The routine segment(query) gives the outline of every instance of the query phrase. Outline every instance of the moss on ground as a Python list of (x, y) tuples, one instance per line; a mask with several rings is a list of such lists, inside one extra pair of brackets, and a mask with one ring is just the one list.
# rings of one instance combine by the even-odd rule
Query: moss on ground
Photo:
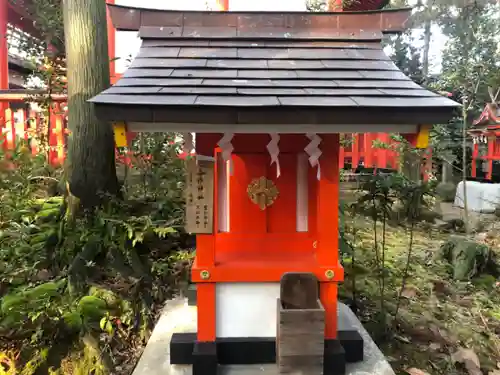
[[(358, 232), (354, 239), (356, 250), (353, 264), (351, 257), (347, 258), (345, 283), (341, 287), (340, 294), (353, 300), (353, 279), (356, 280), (356, 298), (360, 318), (391, 362), (397, 373), (406, 374), (407, 368), (419, 368), (430, 374), (472, 374), (452, 361), (452, 355), (460, 348), (472, 349), (477, 355), (484, 373), (495, 370), (500, 360), (500, 284), (494, 276), (484, 274), (468, 282), (453, 281), (450, 266), (436, 256), (440, 247), (449, 236), (426, 228), (416, 228), (414, 232), (413, 247), (406, 287), (402, 292), (398, 315), (394, 317), (408, 255), (410, 233), (405, 228), (386, 226), (384, 265), (384, 313), (381, 313), (381, 296), (380, 270), (375, 253), (373, 222), (363, 218), (356, 218)], [(377, 243), (382, 246), (382, 225), (377, 225)]]

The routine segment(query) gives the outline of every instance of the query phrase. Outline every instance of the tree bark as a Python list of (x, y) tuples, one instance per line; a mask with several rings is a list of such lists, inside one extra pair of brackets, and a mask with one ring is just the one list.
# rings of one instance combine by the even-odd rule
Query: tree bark
[(420, 174), (422, 169), (421, 164), (422, 159), (419, 153), (416, 153), (411, 150), (405, 150), (403, 154), (403, 174), (410, 180), (414, 182), (418, 182), (422, 179)]
[(424, 41), (422, 61), (422, 73), (424, 82), (427, 82), (429, 75), (429, 54), (431, 38), (432, 35), (431, 30), (431, 24), (430, 15), (427, 15), (424, 25)]
[(84, 207), (91, 207), (100, 203), (104, 194), (116, 195), (120, 191), (116, 174), (113, 130), (110, 124), (97, 119), (92, 104), (86, 101), (110, 86), (108, 48), (107, 36), (106, 7), (105, 0), (63, 0), (66, 57), (68, 84), (68, 127), (71, 133), (69, 138), (68, 171), (69, 188), (72, 195), (76, 196)]
[(453, 165), (451, 164), (447, 161), (443, 161), (442, 170), (442, 182), (445, 183), (449, 182), (453, 182)]

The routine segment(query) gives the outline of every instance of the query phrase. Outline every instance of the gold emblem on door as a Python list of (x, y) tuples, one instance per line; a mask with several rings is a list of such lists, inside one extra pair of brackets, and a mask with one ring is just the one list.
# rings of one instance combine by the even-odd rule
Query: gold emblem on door
[(279, 194), (279, 192), (273, 181), (269, 180), (263, 176), (262, 177), (253, 179), (249, 185), (248, 184), (247, 192), (250, 199), (254, 204), (258, 205), (261, 210), (265, 210), (265, 209), (273, 204), (277, 198)]

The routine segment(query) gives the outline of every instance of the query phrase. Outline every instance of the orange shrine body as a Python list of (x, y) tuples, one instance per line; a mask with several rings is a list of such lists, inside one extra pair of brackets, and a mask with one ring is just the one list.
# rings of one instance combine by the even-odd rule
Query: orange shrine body
[[(324, 375), (346, 374), (346, 363), (363, 361), (363, 338), (357, 330), (337, 320), (338, 283), (345, 278), (339, 259), (338, 238), (340, 133), (397, 133), (410, 135), (420, 145), (420, 124), (445, 123), (453, 117), (458, 104), (420, 87), (401, 72), (384, 53), (381, 43), (384, 34), (402, 32), (411, 13), (409, 9), (382, 11), (309, 13), (293, 12), (212, 12), (168, 11), (109, 5), (109, 9), (115, 30), (138, 31), (143, 44), (129, 68), (114, 86), (91, 99), (98, 118), (125, 126), (128, 132), (184, 132), (184, 151), (190, 153), (193, 148), (191, 133), (196, 133), (195, 150), (198, 169), (192, 160), (188, 163), (187, 227), (197, 234), (196, 257), (191, 272), (197, 295), (197, 332), (175, 332), (170, 341), (170, 365), (192, 365), (193, 375), (217, 375), (219, 365), (278, 364), (279, 371), (283, 370), (281, 359), (287, 356), (297, 364), (321, 363)], [(288, 352), (282, 350), (285, 334), (277, 317), (281, 298), (280, 281), (285, 273), (313, 273), (319, 283), (319, 297), (322, 307), (318, 337), (305, 339), (300, 332), (288, 332), (288, 342), (305, 346)], [(386, 166), (390, 154), (376, 154), (377, 159)], [(364, 153), (365, 164), (370, 165), (375, 154)], [(361, 157), (359, 148), (354, 148), (352, 158)], [(314, 347), (315, 352), (303, 353), (308, 346)]]
[[(192, 273), (192, 281), (197, 283), (198, 317), (198, 341), (213, 341), (217, 337), (276, 337), (276, 313), (275, 302), (279, 295), (279, 281), (285, 272), (309, 272), (315, 274), (320, 282), (320, 297), (326, 313), (325, 338), (335, 338), (337, 330), (337, 283), (343, 280), (343, 271), (338, 258), (338, 197), (339, 171), (338, 167), (339, 139), (337, 134), (321, 135), (320, 179), (317, 178), (317, 168), (311, 168), (304, 149), (310, 141), (304, 134), (281, 134), (279, 143), (281, 175), (277, 177), (276, 165), (272, 164), (266, 146), (270, 141), (270, 134), (235, 134), (233, 140), (232, 167), (222, 159), (216, 145), (221, 138), (221, 134), (196, 134), (196, 153), (203, 155), (216, 155), (215, 179), (214, 230), (212, 235), (197, 235), (197, 251)], [(273, 181), (280, 194), (272, 205), (263, 210), (249, 199), (247, 189), (252, 180), (263, 176)], [(238, 303), (238, 297), (231, 301), (233, 295), (253, 296), (253, 306), (246, 302), (246, 310), (240, 318), (241, 326), (234, 322), (235, 317), (231, 306)], [(210, 275), (208, 279), (201, 276), (205, 270)], [(221, 304), (228, 308), (221, 309)]]

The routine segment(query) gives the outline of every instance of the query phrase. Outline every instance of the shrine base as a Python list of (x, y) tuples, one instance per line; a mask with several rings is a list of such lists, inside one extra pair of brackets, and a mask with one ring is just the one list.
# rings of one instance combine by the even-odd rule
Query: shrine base
[[(217, 363), (221, 365), (238, 365), (269, 364), (276, 363), (276, 342), (274, 338), (221, 338), (212, 343), (197, 343), (195, 333), (173, 333), (170, 345), (170, 364), (193, 364), (193, 375), (214, 375), (218, 372), (212, 363)], [(363, 360), (363, 340), (360, 334), (356, 330), (338, 331), (338, 340), (325, 340), (324, 359), (324, 375), (344, 375), (346, 362), (357, 362)], [(200, 346), (211, 347), (211, 350), (206, 349), (200, 356)], [(199, 367), (200, 372), (196, 371)]]
[[(193, 375), (193, 370), (197, 371), (192, 364), (193, 360), (197, 313), (195, 306), (189, 306), (184, 298), (169, 300), (156, 325), (144, 351), (132, 375)], [(339, 341), (327, 342), (325, 346), (327, 351), (326, 364), (329, 374), (345, 364), (345, 375), (395, 375), (390, 365), (357, 318), (346, 305), (339, 303), (338, 308), (338, 324), (341, 332), (354, 331), (354, 339), (358, 331), (363, 339), (363, 360), (358, 362), (351, 362), (355, 358), (346, 358), (351, 352), (348, 348), (346, 351)], [(277, 366), (270, 357), (265, 364), (231, 365), (217, 364), (219, 375), (279, 375)], [(234, 362), (243, 363), (243, 358), (256, 362), (255, 356), (262, 358), (262, 352), (273, 353), (271, 348), (266, 349), (260, 341), (265, 341), (267, 345), (274, 347), (274, 339), (246, 339), (242, 341), (232, 339), (242, 345), (245, 352), (238, 357), (233, 357)], [(230, 340), (220, 340), (215, 344), (217, 362), (229, 363), (228, 356), (236, 354), (234, 350), (230, 350), (223, 345), (229, 345), (234, 347), (235, 343)], [(214, 371), (213, 361), (207, 358), (212, 353), (212, 359), (216, 356), (210, 350), (198, 350), (199, 356), (198, 365), (206, 366), (206, 370)], [(186, 363), (182, 364), (171, 365), (170, 357), (179, 358), (186, 352), (190, 355), (184, 356)], [(346, 348), (350, 345), (361, 345), (360, 341), (355, 339), (351, 340), (343, 337), (343, 343)], [(170, 346), (173, 337), (177, 345), (173, 345), (170, 353)], [(258, 345), (262, 347), (261, 351), (252, 350)], [(183, 335), (175, 335), (181, 332), (190, 333)], [(345, 362), (341, 360), (343, 354)]]

